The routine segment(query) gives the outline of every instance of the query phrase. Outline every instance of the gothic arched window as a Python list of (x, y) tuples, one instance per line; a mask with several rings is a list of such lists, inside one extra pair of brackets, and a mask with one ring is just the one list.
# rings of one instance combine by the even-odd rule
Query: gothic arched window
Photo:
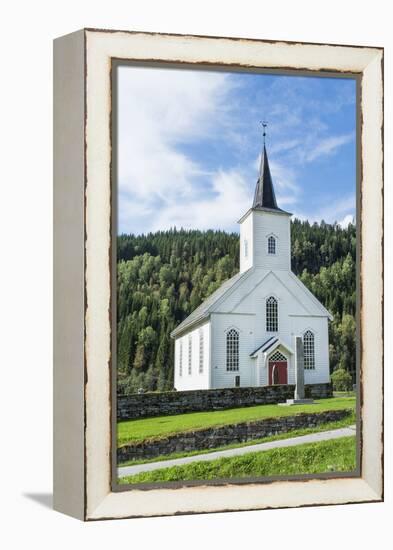
[(192, 373), (192, 337), (191, 333), (188, 337), (188, 374), (191, 375)]
[(248, 239), (244, 240), (244, 255), (247, 259), (248, 255), (248, 240), (246, 240)]
[(180, 339), (179, 350), (179, 376), (182, 376), (183, 372), (183, 339)]
[(268, 254), (276, 254), (276, 240), (274, 236), (269, 236), (268, 241)]
[(315, 369), (315, 340), (313, 332), (311, 330), (307, 330), (303, 335), (304, 357), (304, 369)]
[(199, 373), (203, 373), (204, 367), (204, 333), (203, 328), (200, 328), (199, 331)]
[(266, 300), (266, 332), (278, 332), (278, 304), (277, 299), (271, 296)]
[(239, 371), (239, 333), (236, 329), (232, 329), (227, 332), (226, 339), (226, 371)]

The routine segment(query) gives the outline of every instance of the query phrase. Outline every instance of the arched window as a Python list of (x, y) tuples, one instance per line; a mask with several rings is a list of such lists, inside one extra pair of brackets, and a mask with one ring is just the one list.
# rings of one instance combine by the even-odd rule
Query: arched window
[(204, 367), (204, 333), (203, 328), (200, 328), (199, 331), (199, 373), (203, 373)]
[(239, 333), (236, 329), (232, 329), (227, 332), (226, 339), (226, 371), (239, 371)]
[(247, 259), (248, 255), (248, 240), (244, 240), (244, 255)]
[(271, 295), (266, 301), (266, 332), (278, 332), (278, 303), (276, 299)]
[(188, 374), (191, 375), (192, 373), (192, 337), (191, 333), (188, 337)]
[(183, 339), (180, 340), (179, 349), (179, 376), (182, 376), (183, 372)]
[(303, 334), (304, 357), (304, 369), (315, 369), (315, 340), (313, 332), (308, 330)]
[(276, 254), (276, 241), (275, 237), (271, 236), (269, 236), (268, 241), (268, 254)]

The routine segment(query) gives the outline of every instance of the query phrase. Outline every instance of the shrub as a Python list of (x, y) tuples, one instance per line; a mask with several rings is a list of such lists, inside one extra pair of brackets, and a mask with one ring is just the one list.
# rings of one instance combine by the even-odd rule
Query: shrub
[(350, 391), (352, 388), (352, 379), (350, 374), (346, 370), (342, 368), (338, 368), (333, 372), (331, 376), (331, 380), (333, 385), (333, 389), (336, 391)]

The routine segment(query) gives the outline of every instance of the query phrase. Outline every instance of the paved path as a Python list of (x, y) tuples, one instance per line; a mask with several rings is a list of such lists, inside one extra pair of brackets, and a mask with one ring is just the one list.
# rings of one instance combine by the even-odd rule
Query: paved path
[(173, 466), (187, 464), (198, 461), (209, 461), (223, 457), (230, 457), (243, 455), (252, 452), (263, 451), (271, 449), (294, 446), (302, 444), (329, 440), (342, 437), (356, 435), (356, 427), (353, 425), (347, 427), (290, 438), (262, 443), (241, 447), (197, 455), (180, 458), (122, 467), (118, 468), (118, 476), (121, 477)]

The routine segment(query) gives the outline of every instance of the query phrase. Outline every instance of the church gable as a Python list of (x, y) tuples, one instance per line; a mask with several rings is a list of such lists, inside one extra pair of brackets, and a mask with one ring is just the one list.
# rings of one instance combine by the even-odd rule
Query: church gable
[(218, 308), (214, 310), (218, 312), (228, 312), (240, 314), (255, 313), (264, 309), (265, 305), (265, 300), (270, 296), (275, 296), (283, 307), (284, 306), (287, 314), (304, 315), (321, 315), (322, 313), (310, 299), (307, 295), (303, 295), (303, 291), (299, 296), (299, 291), (294, 292), (293, 284), (288, 286), (276, 273), (271, 271), (255, 270), (252, 277), (240, 284), (234, 292), (220, 303)]
[(312, 315), (328, 317), (331, 321), (334, 318), (331, 314), (323, 305), (308, 289), (292, 271), (280, 272), (276, 274), (283, 282), (292, 294), (298, 296), (298, 299), (301, 300), (310, 311)]

